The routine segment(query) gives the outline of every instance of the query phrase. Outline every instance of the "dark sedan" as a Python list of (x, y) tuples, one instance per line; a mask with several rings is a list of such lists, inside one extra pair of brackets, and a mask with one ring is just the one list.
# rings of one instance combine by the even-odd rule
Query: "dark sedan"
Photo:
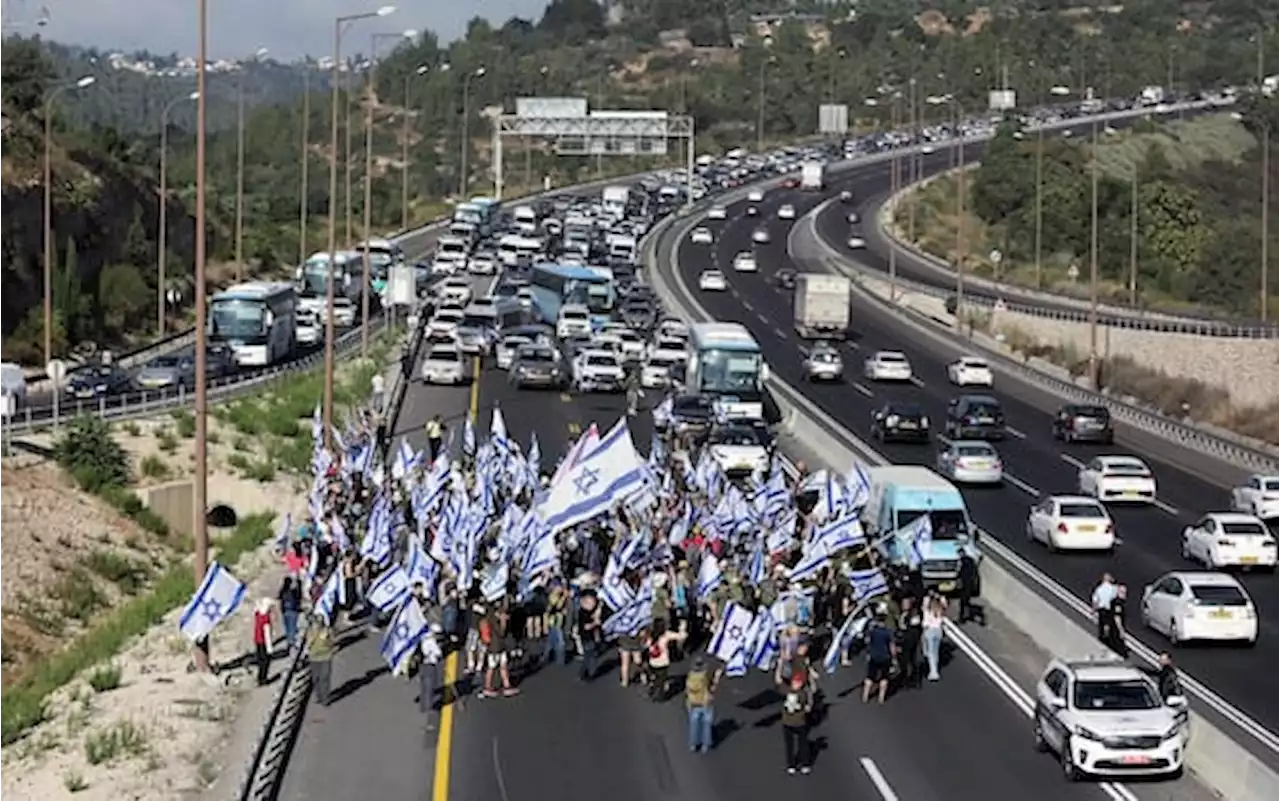
[(78, 368), (70, 373), (68, 377), (67, 393), (70, 397), (80, 400), (90, 400), (126, 392), (130, 386), (130, 379), (127, 373), (114, 365), (92, 364)]
[(568, 377), (558, 352), (553, 347), (541, 345), (529, 345), (521, 348), (517, 353), (508, 374), (510, 383), (517, 388), (534, 387), (550, 389), (559, 389), (566, 386)]
[(871, 429), (873, 436), (883, 442), (897, 441), (928, 442), (930, 438), (930, 422), (924, 411), (917, 403), (890, 401), (875, 411), (872, 418)]

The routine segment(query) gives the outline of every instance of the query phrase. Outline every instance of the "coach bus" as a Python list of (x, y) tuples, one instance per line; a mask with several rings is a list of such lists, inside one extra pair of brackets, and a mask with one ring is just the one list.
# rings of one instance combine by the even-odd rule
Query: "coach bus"
[(530, 279), (537, 313), (542, 323), (556, 324), (561, 304), (572, 303), (585, 305), (590, 312), (593, 327), (599, 328), (610, 320), (616, 301), (616, 291), (611, 278), (592, 268), (569, 265), (540, 264), (533, 267)]
[(295, 347), (297, 294), (295, 287), (287, 282), (251, 282), (234, 285), (212, 297), (209, 308), (208, 334), (211, 342), (224, 343), (231, 348), (239, 366), (267, 366), (288, 359)]
[(686, 371), (686, 385), (691, 391), (711, 397), (726, 416), (756, 420), (765, 420), (765, 400), (764, 383), (768, 376), (768, 368), (758, 344), (746, 326), (736, 323), (711, 322), (692, 324), (688, 344), (688, 359)]

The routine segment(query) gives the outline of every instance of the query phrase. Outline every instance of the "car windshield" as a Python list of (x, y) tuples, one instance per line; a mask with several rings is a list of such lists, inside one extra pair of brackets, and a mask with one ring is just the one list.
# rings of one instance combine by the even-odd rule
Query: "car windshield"
[(266, 306), (261, 302), (238, 300), (221, 300), (210, 304), (210, 330), (215, 337), (230, 338), (259, 336), (266, 330), (265, 316)]
[(961, 363), (963, 367), (970, 369), (988, 369), (988, 365), (985, 361), (977, 359), (964, 359)]
[(579, 310), (565, 310), (561, 312), (561, 317), (566, 320), (575, 321), (582, 321), (588, 318), (587, 312)]
[(709, 438), (711, 443), (717, 445), (747, 447), (756, 447), (765, 445), (763, 434), (754, 428), (742, 426), (728, 426), (714, 430)]
[(592, 355), (587, 357), (587, 364), (590, 366), (613, 367), (617, 367), (617, 361), (613, 356), (603, 355)]
[(460, 357), (457, 351), (452, 349), (438, 349), (432, 351), (428, 357), (428, 361), (439, 362), (458, 362)]
[(1280, 491), (1280, 479), (1268, 479), (1263, 482), (1263, 487), (1265, 491), (1272, 492)]
[(1059, 508), (1059, 516), (1063, 518), (1087, 518), (1092, 519), (1107, 518), (1108, 516), (1105, 510), (1098, 504), (1081, 502), (1075, 502), (1071, 503), (1064, 503)]
[(532, 340), (524, 337), (510, 337), (502, 341), (501, 346), (502, 348), (512, 350), (517, 350), (521, 347), (532, 343)]
[(1124, 476), (1143, 477), (1147, 476), (1151, 473), (1145, 465), (1134, 463), (1112, 463), (1105, 466), (1105, 472), (1110, 475)]
[(1071, 412), (1075, 417), (1104, 420), (1109, 419), (1109, 411), (1103, 407), (1090, 406), (1088, 407), (1075, 407)]
[(690, 399), (683, 399), (675, 401), (673, 405), (673, 412), (683, 416), (697, 418), (706, 418), (712, 416), (713, 410), (711, 403), (700, 398), (694, 398)]
[(896, 415), (906, 417), (918, 417), (923, 416), (923, 411), (918, 405), (912, 404), (902, 404), (887, 406), (886, 415)]
[(555, 355), (549, 350), (545, 349), (527, 349), (520, 352), (519, 357), (522, 362), (555, 362)]
[(454, 309), (445, 308), (437, 312), (435, 316), (439, 320), (447, 322), (459, 322), (464, 316), (462, 312)]
[(1270, 533), (1264, 526), (1256, 522), (1248, 521), (1232, 521), (1230, 522), (1223, 522), (1221, 526), (1223, 533), (1227, 535), (1250, 536), (1266, 536)]
[(966, 444), (956, 446), (956, 451), (959, 456), (966, 457), (986, 457), (990, 458), (996, 455), (994, 449), (990, 446), (982, 444)]
[(878, 356), (880, 362), (885, 363), (902, 363), (908, 361), (904, 355), (895, 353), (883, 353)]
[(1190, 584), (1190, 591), (1197, 605), (1206, 606), (1244, 606), (1248, 604), (1248, 600), (1239, 588), (1230, 585), (1208, 584)]
[(1159, 709), (1161, 705), (1152, 688), (1143, 680), (1081, 681), (1077, 680), (1074, 687), (1074, 706), (1083, 711), (1122, 711)]
[(495, 327), (495, 321), (493, 315), (481, 314), (464, 314), (461, 321), (461, 326), (478, 329)]

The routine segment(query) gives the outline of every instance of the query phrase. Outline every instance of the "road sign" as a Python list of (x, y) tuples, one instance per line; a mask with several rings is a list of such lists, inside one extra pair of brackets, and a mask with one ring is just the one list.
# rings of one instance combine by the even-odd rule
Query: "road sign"
[(588, 113), (588, 100), (584, 97), (529, 97), (516, 99), (516, 116), (524, 118), (554, 118), (561, 119), (586, 117)]
[(1007, 111), (1016, 108), (1016, 91), (1007, 89), (989, 91), (989, 110), (994, 111)]
[(844, 104), (821, 104), (818, 108), (818, 133), (823, 134), (845, 134), (848, 130), (848, 107)]
[(45, 370), (46, 374), (56, 387), (66, 378), (67, 366), (65, 362), (57, 359), (52, 359), (46, 365)]
[(16, 397), (10, 393), (6, 392), (0, 395), (0, 415), (6, 419), (12, 418), (16, 412)]
[(416, 298), (416, 281), (415, 268), (407, 265), (396, 265), (389, 269), (388, 293), (390, 304), (406, 306), (414, 304)]

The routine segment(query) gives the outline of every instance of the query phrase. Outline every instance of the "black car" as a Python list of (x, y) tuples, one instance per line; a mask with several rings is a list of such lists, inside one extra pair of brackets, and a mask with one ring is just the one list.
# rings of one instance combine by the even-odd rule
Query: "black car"
[(871, 434), (882, 442), (899, 441), (928, 442), (930, 438), (929, 420), (923, 409), (917, 403), (898, 401), (889, 401), (872, 413)]
[(992, 395), (984, 394), (966, 394), (952, 399), (948, 404), (945, 425), (945, 432), (948, 437), (955, 439), (1001, 440), (1005, 438), (1004, 415), (1000, 401)]
[(1080, 404), (1065, 404), (1059, 409), (1052, 422), (1052, 436), (1065, 442), (1097, 442), (1109, 445), (1114, 442), (1114, 433), (1109, 410), (1104, 406)]
[(780, 287), (784, 289), (795, 289), (797, 280), (797, 274), (795, 270), (790, 268), (786, 268), (779, 270), (776, 274), (775, 279)]
[(551, 389), (561, 389), (567, 386), (568, 373), (564, 367), (559, 353), (552, 346), (536, 345), (526, 345), (518, 351), (508, 373), (510, 383), (517, 388), (536, 387)]
[[(678, 435), (691, 436), (698, 439), (708, 434), (716, 420), (714, 404), (710, 398), (698, 395), (684, 395), (673, 400), (669, 420), (666, 425)], [(655, 421), (656, 426), (660, 421)]]
[(123, 393), (130, 388), (131, 381), (129, 375), (115, 365), (91, 364), (77, 368), (68, 375), (67, 393), (73, 398), (80, 400), (88, 400)]

